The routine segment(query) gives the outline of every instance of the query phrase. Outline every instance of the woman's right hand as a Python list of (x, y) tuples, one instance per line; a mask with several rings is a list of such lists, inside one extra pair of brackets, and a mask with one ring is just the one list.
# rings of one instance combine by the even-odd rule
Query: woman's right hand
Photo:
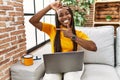
[(50, 5), (52, 9), (56, 11), (61, 7), (62, 7), (62, 3), (61, 5), (60, 1), (56, 1), (50, 4)]

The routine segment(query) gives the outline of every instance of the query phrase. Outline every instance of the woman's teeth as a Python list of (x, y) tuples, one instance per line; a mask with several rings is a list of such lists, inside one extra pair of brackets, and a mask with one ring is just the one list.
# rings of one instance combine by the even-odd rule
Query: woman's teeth
[(65, 20), (64, 23), (68, 23), (69, 21), (70, 20)]

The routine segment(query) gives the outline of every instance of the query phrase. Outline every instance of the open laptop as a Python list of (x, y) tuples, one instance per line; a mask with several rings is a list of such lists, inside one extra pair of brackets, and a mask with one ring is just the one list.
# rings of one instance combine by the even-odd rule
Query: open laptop
[(75, 51), (71, 52), (63, 52), (65, 53), (61, 52), (57, 52), (53, 54), (44, 54), (43, 56), (45, 68), (46, 73), (62, 73), (67, 72), (78, 71), (82, 70), (84, 56), (84, 52), (82, 51), (78, 52)]

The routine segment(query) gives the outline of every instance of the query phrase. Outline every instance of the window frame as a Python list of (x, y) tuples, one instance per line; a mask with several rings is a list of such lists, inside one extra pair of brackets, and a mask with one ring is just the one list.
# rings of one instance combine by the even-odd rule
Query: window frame
[[(44, 45), (50, 41), (50, 39), (46, 39), (46, 34), (44, 32), (44, 38), (43, 42), (39, 43), (38, 43), (37, 39), (38, 41), (38, 34), (37, 33), (38, 29), (36, 27), (35, 29), (35, 39), (36, 43), (35, 41), (36, 45), (35, 46), (27, 50), (27, 54), (29, 54), (31, 52)], [(33, 13), (28, 13), (24, 12), (24, 16), (32, 16), (37, 13), (36, 10), (36, 4), (35, 0), (33, 0), (33, 8), (34, 6), (33, 10), (34, 9)], [(51, 16), (49, 17), (54, 16), (55, 16), (55, 13), (52, 13), (48, 12), (48, 13), (44, 15), (43, 20), (43, 21), (47, 21), (45, 20), (45, 16)], [(44, 2), (46, 1), (43, 0), (42, 3), (43, 1), (43, 6), (42, 6), (44, 9)], [(27, 43), (27, 42), (26, 41), (26, 43)]]

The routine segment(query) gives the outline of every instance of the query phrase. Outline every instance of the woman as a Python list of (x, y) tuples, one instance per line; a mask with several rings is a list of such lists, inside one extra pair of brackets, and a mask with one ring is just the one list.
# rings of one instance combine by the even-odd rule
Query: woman
[[(40, 11), (36, 14), (30, 19), (30, 23), (32, 24), (37, 28), (42, 31), (46, 33), (50, 36), (50, 39), (52, 47), (52, 51), (53, 53), (56, 52), (62, 52), (77, 51), (77, 46), (78, 44), (82, 47), (88, 50), (92, 51), (96, 51), (97, 49), (97, 48), (94, 42), (92, 40), (91, 41), (87, 35), (80, 31), (75, 30), (74, 23), (73, 15), (71, 9), (67, 7), (63, 7), (60, 3), (59, 1), (56, 1), (52, 3)], [(83, 71), (77, 71), (75, 72), (69, 72), (64, 74), (64, 77), (61, 76), (63, 75), (61, 74), (45, 74), (44, 78), (42, 79), (45, 80), (62, 80), (62, 77), (65, 80), (80, 80), (81, 75)], [(56, 21), (56, 25), (48, 24), (49, 23), (40, 22), (41, 18), (50, 10), (52, 9), (55, 10), (56, 14), (56, 18), (55, 16)], [(70, 76), (71, 75), (73, 76)]]

